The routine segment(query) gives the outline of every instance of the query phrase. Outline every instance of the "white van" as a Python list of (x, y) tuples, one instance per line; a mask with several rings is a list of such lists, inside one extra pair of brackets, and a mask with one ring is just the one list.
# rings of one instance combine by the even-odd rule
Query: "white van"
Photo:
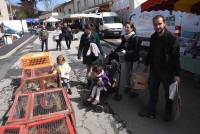
[(120, 37), (122, 32), (123, 26), (123, 25), (120, 21), (119, 17), (118, 17), (117, 13), (113, 12), (104, 12), (100, 13), (97, 13), (97, 15), (100, 15), (99, 26), (98, 31), (99, 29), (99, 33), (102, 37), (107, 36), (115, 36)]

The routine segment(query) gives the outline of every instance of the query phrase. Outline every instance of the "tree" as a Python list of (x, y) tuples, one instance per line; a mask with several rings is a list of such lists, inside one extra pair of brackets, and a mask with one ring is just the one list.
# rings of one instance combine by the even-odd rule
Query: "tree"
[(18, 3), (22, 6), (21, 7), (23, 13), (21, 14), (26, 14), (27, 17), (31, 17), (31, 18), (35, 16), (36, 6), (37, 0), (21, 0), (21, 3)]
[(48, 11), (52, 11), (54, 6), (55, 6), (56, 2), (56, 0), (39, 0), (37, 1), (44, 2), (45, 10)]

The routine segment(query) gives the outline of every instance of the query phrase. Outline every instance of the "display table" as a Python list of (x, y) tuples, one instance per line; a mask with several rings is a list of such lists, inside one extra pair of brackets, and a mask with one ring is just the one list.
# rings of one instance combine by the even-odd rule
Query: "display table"
[(192, 73), (200, 75), (200, 58), (193, 59), (191, 56), (180, 56), (181, 69), (188, 71)]

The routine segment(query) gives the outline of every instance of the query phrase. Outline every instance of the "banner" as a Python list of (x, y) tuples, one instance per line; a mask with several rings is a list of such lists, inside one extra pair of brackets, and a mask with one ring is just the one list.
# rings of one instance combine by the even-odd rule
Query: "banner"
[(114, 0), (113, 7), (112, 5), (112, 10), (117, 12), (118, 11), (124, 10), (129, 8), (130, 4), (129, 5), (129, 0)]

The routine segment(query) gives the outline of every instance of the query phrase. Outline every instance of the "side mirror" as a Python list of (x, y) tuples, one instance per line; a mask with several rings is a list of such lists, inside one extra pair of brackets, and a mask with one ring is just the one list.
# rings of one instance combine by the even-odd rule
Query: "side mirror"
[(102, 25), (103, 25), (103, 22), (101, 20), (99, 24)]

